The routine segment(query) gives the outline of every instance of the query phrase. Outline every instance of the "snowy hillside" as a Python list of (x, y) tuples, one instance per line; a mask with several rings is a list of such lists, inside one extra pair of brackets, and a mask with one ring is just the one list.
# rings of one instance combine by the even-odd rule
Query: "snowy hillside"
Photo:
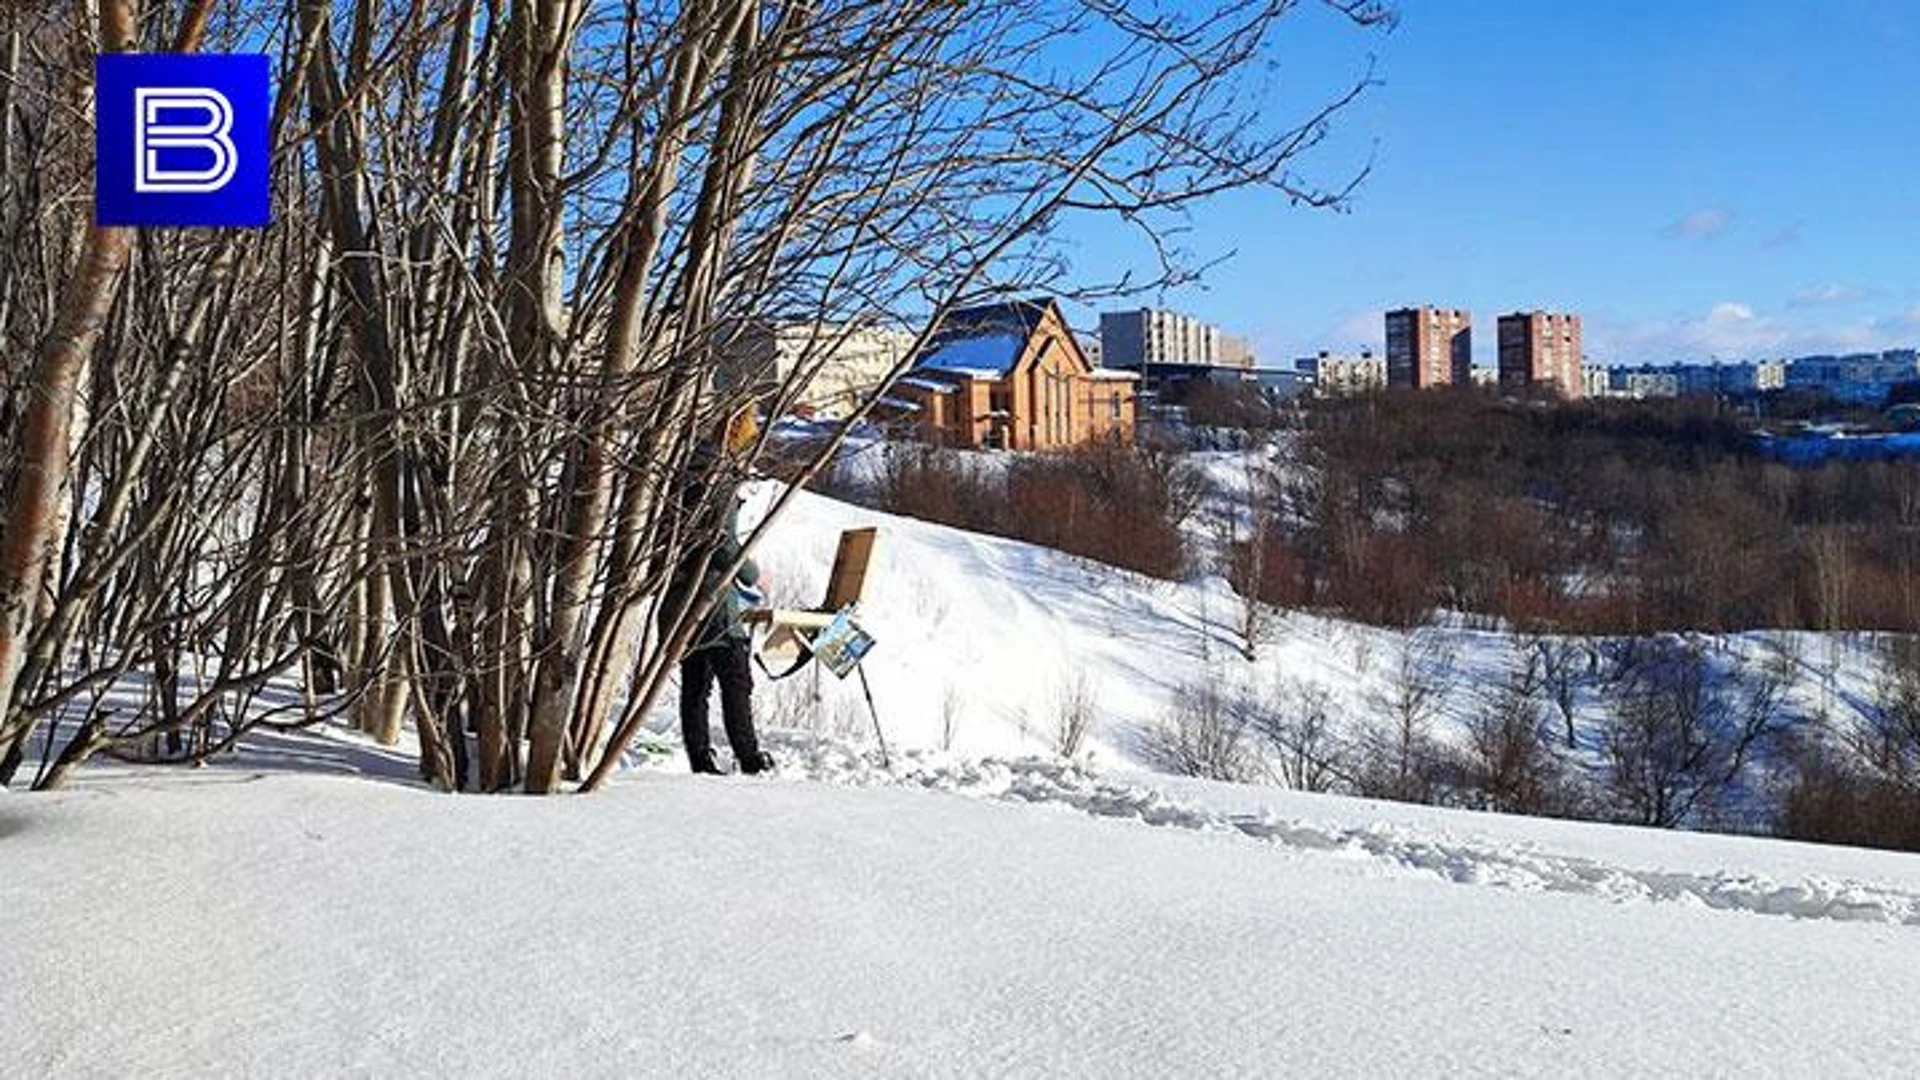
[[(1390, 690), (1402, 634), (1289, 615), (1250, 661), (1241, 656), (1220, 582), (1152, 583), (1034, 547), (887, 517), (803, 493), (761, 551), (776, 596), (792, 604), (817, 600), (840, 528), (878, 522), (885, 534), (862, 610), (880, 644), (867, 663), (893, 757), (881, 765), (856, 684), (806, 674), (757, 692), (781, 771), (771, 778), (685, 776), (666, 708), (633, 767), (596, 795), (542, 799), (435, 795), (417, 784), (411, 757), (341, 731), (254, 732), (239, 752), (191, 772), (99, 764), (55, 795), (0, 794), (0, 1073), (11, 1075), (1308, 1076), (1450, 1075), (1907, 1076), (1920, 1060), (1910, 1003), (1920, 995), (1920, 857), (1736, 837), (1522, 818), (1176, 778), (1140, 770), (1136, 742), (1195, 681), (1315, 680), (1349, 723)], [(1454, 709), (1506, 662), (1502, 635), (1444, 628), (1422, 631), (1423, 655), (1446, 655)], [(1076, 679), (1095, 701), (1091, 754), (1072, 762), (1042, 753)], [(1797, 692), (1844, 694), (1861, 673), (1844, 657), (1835, 679)], [(1757, 637), (1722, 643), (1728, 652), (1779, 646)]]
[[(818, 603), (840, 529), (878, 524), (883, 537), (861, 617), (880, 642), (866, 665), (886, 734), (901, 745), (985, 753), (1043, 753), (1055, 750), (1063, 707), (1081, 686), (1097, 705), (1086, 751), (1104, 765), (1148, 764), (1142, 737), (1169, 718), (1183, 689), (1314, 700), (1325, 709), (1337, 736), (1357, 741), (1371, 725), (1385, 724), (1413, 681), (1432, 694), (1436, 738), (1458, 739), (1462, 720), (1481, 706), (1522, 659), (1523, 640), (1512, 634), (1445, 624), (1404, 632), (1297, 612), (1272, 613), (1251, 662), (1242, 654), (1239, 599), (1217, 575), (1169, 584), (1034, 546), (871, 511), (804, 492), (769, 533), (758, 555), (778, 599), (791, 605)], [(1782, 632), (1710, 637), (1710, 664), (1754, 670), (1783, 666), (1793, 675), (1783, 711), (1843, 718), (1866, 701), (1875, 672), (1871, 642), (1851, 636)], [(810, 673), (759, 691), (760, 706), (775, 724), (851, 736), (870, 725), (857, 685)], [(1602, 701), (1589, 684), (1573, 692), (1585, 754), (1594, 753), (1590, 721)], [(1214, 484), (1229, 487), (1245, 475), (1230, 456), (1201, 455)], [(669, 706), (652, 719), (663, 738), (677, 729)], [(754, 501), (763, 508), (776, 493), (763, 485)]]
[(73, 792), (0, 796), (0, 906), (8, 940), (0, 955), (0, 1072), (16, 1075), (1172, 1076), (1603, 1075), (1897, 1076), (1920, 1060), (1910, 1005), (1920, 991), (1920, 858), (1742, 839), (1515, 819), (1189, 782), (1150, 788), (1031, 762), (911, 760), (889, 775), (842, 745), (781, 741), (791, 766), (775, 780), (632, 772), (595, 797), (446, 797), (410, 785), (406, 758), (343, 740), (288, 735), (205, 771), (89, 776)]

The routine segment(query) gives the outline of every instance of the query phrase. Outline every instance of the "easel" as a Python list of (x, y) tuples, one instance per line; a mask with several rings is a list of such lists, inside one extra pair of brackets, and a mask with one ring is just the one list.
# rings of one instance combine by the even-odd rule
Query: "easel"
[[(883, 767), (890, 767), (890, 757), (862, 662), (875, 640), (853, 620), (862, 594), (878, 536), (877, 526), (844, 530), (841, 534), (824, 601), (817, 608), (801, 609), (764, 608), (748, 610), (741, 618), (749, 625), (767, 625), (767, 634), (759, 650), (761, 665), (771, 679), (781, 679), (798, 671), (811, 659), (816, 659), (843, 680), (850, 671), (857, 672), (882, 755)], [(767, 661), (770, 657), (789, 666), (776, 675)]]

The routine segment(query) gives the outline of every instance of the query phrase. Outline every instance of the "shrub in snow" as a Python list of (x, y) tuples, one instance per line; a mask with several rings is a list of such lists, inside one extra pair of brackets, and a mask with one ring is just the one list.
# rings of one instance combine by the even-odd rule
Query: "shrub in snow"
[(1484, 693), (1466, 722), (1466, 741), (1462, 755), (1461, 782), (1477, 803), (1487, 809), (1510, 813), (1545, 814), (1563, 812), (1568, 802), (1562, 763), (1554, 752), (1552, 727), (1546, 716), (1547, 685), (1540, 652), (1528, 649), (1516, 656), (1510, 673), (1502, 682)]
[(1636, 823), (1673, 827), (1719, 811), (1741, 783), (1746, 766), (1782, 733), (1786, 719), (1783, 699), (1793, 680), (1790, 664), (1771, 662), (1754, 671), (1734, 658), (1715, 666), (1703, 642), (1690, 638), (1645, 638), (1630, 668), (1624, 670), (1601, 731), (1609, 782), (1619, 816)]
[(1881, 667), (1871, 701), (1856, 721), (1832, 740), (1809, 739), (1796, 756), (1794, 779), (1783, 797), (1775, 831), (1794, 838), (1920, 851), (1920, 638), (1899, 634), (1881, 645)]
[(1424, 642), (1410, 635), (1402, 641), (1396, 663), (1384, 688), (1371, 696), (1375, 720), (1367, 738), (1355, 785), (1361, 794), (1410, 802), (1433, 802), (1451, 783), (1453, 766), (1431, 732), (1452, 676), (1451, 659), (1432, 638)]
[(1332, 695), (1323, 685), (1282, 682), (1274, 700), (1274, 708), (1256, 709), (1251, 720), (1267, 751), (1267, 768), (1281, 784), (1297, 790), (1327, 792), (1351, 786), (1351, 766), (1346, 745), (1335, 731), (1332, 715)]
[(1096, 695), (1085, 669), (1076, 669), (1065, 683), (1056, 689), (1056, 724), (1054, 732), (1053, 750), (1062, 757), (1072, 757), (1078, 754), (1091, 727), (1095, 709)]
[(1167, 718), (1141, 732), (1141, 756), (1161, 770), (1174, 774), (1241, 783), (1254, 779), (1260, 769), (1249, 744), (1252, 699), (1246, 694), (1230, 695), (1217, 680), (1210, 679), (1199, 683), (1183, 685), (1176, 693), (1174, 710)]

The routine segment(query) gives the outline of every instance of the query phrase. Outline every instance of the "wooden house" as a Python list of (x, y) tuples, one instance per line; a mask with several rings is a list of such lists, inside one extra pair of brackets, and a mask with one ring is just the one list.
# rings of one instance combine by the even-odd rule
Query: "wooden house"
[(890, 386), (885, 403), (890, 414), (908, 422), (929, 442), (957, 447), (1041, 451), (1063, 449), (1106, 437), (1130, 442), (1134, 429), (1138, 375), (1093, 367), (1054, 302), (1048, 299), (1012, 301), (956, 310), (948, 314), (908, 371)]

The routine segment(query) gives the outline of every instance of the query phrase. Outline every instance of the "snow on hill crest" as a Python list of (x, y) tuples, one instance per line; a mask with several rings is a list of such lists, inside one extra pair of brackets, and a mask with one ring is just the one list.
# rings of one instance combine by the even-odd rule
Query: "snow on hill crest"
[[(200, 771), (91, 766), (67, 792), (8, 799), (0, 814), (0, 908), (10, 932), (0, 966), (0, 1072), (171, 1075), (496, 1075), (851, 1076), (1908, 1075), (1920, 1055), (1909, 1004), (1920, 992), (1920, 856), (1501, 815), (1186, 779), (1133, 769), (1130, 739), (1185, 681), (1308, 669), (1359, 706), (1393, 634), (1297, 615), (1248, 664), (1215, 606), (1227, 602), (1219, 582), (1153, 583), (1028, 546), (897, 519), (803, 494), (762, 551), (780, 599), (805, 603), (818, 594), (840, 528), (879, 522), (886, 532), (864, 611), (881, 644), (868, 661), (893, 756), (882, 765), (854, 685), (804, 676), (758, 691), (774, 728), (775, 777), (684, 776), (666, 708), (628, 769), (599, 794), (576, 798), (445, 797), (422, 790), (408, 753), (339, 729), (255, 733)], [(1090, 752), (1070, 761), (1046, 753), (1049, 698), (1076, 668), (1097, 677), (1098, 719)], [(1491, 661), (1496, 634), (1435, 629), (1468, 673)], [(963, 708), (949, 740), (942, 712)]]
[[(1380, 719), (1416, 668), (1435, 696), (1436, 737), (1460, 739), (1462, 722), (1520, 661), (1521, 637), (1451, 619), (1406, 632), (1299, 612), (1274, 612), (1250, 662), (1243, 656), (1237, 621), (1242, 602), (1220, 576), (1203, 573), (1183, 582), (1159, 581), (1037, 546), (881, 513), (801, 491), (757, 553), (782, 604), (816, 603), (841, 529), (878, 524), (882, 537), (860, 618), (880, 642), (866, 664), (887, 736), (906, 746), (955, 748), (978, 754), (1033, 754), (1054, 750), (1062, 700), (1081, 682), (1097, 703), (1096, 720), (1085, 748), (1095, 761), (1111, 766), (1147, 763), (1143, 738), (1172, 714), (1182, 691), (1206, 686), (1227, 694), (1313, 694), (1349, 735)], [(1865, 708), (1877, 669), (1871, 643), (1853, 636), (1784, 632), (1702, 636), (1717, 667), (1789, 665), (1796, 675), (1784, 705), (1805, 715)], [(869, 725), (857, 685), (812, 674), (758, 690), (763, 712), (781, 724), (852, 737)], [(1206, 466), (1216, 483), (1231, 483), (1239, 467), (1218, 454)], [(1591, 715), (1599, 703), (1593, 688), (1578, 690), (1577, 711)], [(748, 505), (757, 515), (778, 493), (764, 483)], [(665, 710), (654, 717), (658, 730), (673, 729)]]

